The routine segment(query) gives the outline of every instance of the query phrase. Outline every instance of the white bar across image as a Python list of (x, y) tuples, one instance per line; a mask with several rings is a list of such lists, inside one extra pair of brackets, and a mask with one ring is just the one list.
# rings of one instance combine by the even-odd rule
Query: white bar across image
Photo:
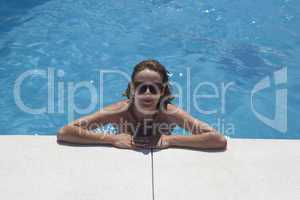
[(151, 151), (145, 153), (136, 151), (99, 146), (83, 146), (85, 147), (60, 145), (56, 143), (56, 136), (0, 136), (0, 199), (7, 200), (37, 200), (41, 199), (46, 200), (61, 200), (65, 199), (74, 200), (87, 200), (126, 199), (137, 200), (144, 199), (148, 200), (152, 199), (152, 190)]
[(183, 200), (187, 199), (192, 200), (204, 199), (209, 200), (263, 200), (267, 199), (278, 200), (286, 199), (291, 200), (300, 200), (300, 140), (228, 139), (227, 151), (205, 151), (171, 148), (150, 152), (149, 150), (137, 151), (104, 146), (89, 146), (61, 145), (56, 143), (56, 136), (28, 136), (12, 135), (8, 136), (2, 135), (0, 139), (0, 198), (7, 200), (30, 200), (34, 199), (53, 200), (67, 199), (78, 200), (120, 199), (141, 200)]
[(228, 149), (223, 152), (210, 152), (175, 149), (169, 149), (153, 153), (154, 179), (154, 188), (155, 200), (166, 200), (170, 199), (175, 200), (197, 200), (201, 199), (210, 200), (265, 200), (269, 199), (276, 200), (281, 200), (285, 199), (292, 200), (300, 200), (300, 140), (277, 140), (259, 139), (255, 140), (241, 139), (229, 139), (228, 144)]

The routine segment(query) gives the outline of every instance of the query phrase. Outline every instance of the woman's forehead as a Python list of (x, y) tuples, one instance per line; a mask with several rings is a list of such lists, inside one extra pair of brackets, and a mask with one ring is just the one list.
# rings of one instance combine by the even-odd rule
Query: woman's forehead
[(146, 69), (141, 71), (136, 74), (134, 79), (136, 80), (134, 81), (146, 81), (153, 82), (151, 81), (158, 82), (162, 82), (162, 80), (161, 76), (158, 72), (151, 70)]

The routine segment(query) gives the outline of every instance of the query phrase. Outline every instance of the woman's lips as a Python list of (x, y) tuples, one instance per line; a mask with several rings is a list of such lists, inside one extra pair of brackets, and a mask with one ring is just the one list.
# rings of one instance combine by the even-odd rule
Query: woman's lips
[(141, 103), (146, 104), (152, 104), (153, 101), (150, 99), (145, 99), (141, 101), (143, 102)]

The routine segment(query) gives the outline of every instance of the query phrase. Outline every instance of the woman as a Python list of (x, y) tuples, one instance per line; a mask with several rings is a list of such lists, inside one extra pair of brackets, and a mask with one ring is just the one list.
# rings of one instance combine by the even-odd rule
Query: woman
[[(136, 65), (131, 77), (131, 81), (128, 85), (127, 89), (123, 95), (127, 96), (127, 99), (107, 106), (100, 110), (90, 115), (81, 118), (61, 128), (57, 136), (58, 141), (62, 141), (80, 144), (110, 144), (119, 148), (135, 149), (144, 148), (159, 148), (178, 147), (202, 149), (226, 149), (227, 141), (225, 137), (207, 124), (193, 117), (188, 113), (171, 103), (172, 97), (168, 77), (168, 72), (162, 64), (155, 60), (145, 60)], [(108, 123), (114, 124), (118, 130), (117, 134), (96, 133), (91, 130)], [(171, 135), (172, 129), (177, 125), (192, 133), (190, 136)]]

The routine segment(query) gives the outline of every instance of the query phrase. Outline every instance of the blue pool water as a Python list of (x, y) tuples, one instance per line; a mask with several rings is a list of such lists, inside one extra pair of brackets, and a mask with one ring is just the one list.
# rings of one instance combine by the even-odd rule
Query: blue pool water
[[(121, 95), (127, 84), (126, 74), (130, 75), (134, 65), (143, 60), (151, 58), (160, 61), (170, 71), (174, 94), (180, 94), (174, 103), (189, 111), (193, 116), (210, 124), (229, 137), (238, 138), (300, 138), (299, 112), (300, 108), (300, 73), (299, 69), (300, 59), (300, 0), (251, 0), (246, 1), (232, 0), (204, 0), (200, 1), (160, 0), (105, 1), (93, 0), (0, 0), (0, 134), (55, 134), (58, 128), (67, 123), (68, 119), (77, 118), (96, 111), (105, 105), (124, 99)], [(187, 134), (178, 128), (174, 134)], [(24, 110), (24, 106), (37, 112), (33, 113)], [(76, 106), (78, 112), (74, 111), (71, 102)], [(91, 92), (83, 86), (90, 86)]]

